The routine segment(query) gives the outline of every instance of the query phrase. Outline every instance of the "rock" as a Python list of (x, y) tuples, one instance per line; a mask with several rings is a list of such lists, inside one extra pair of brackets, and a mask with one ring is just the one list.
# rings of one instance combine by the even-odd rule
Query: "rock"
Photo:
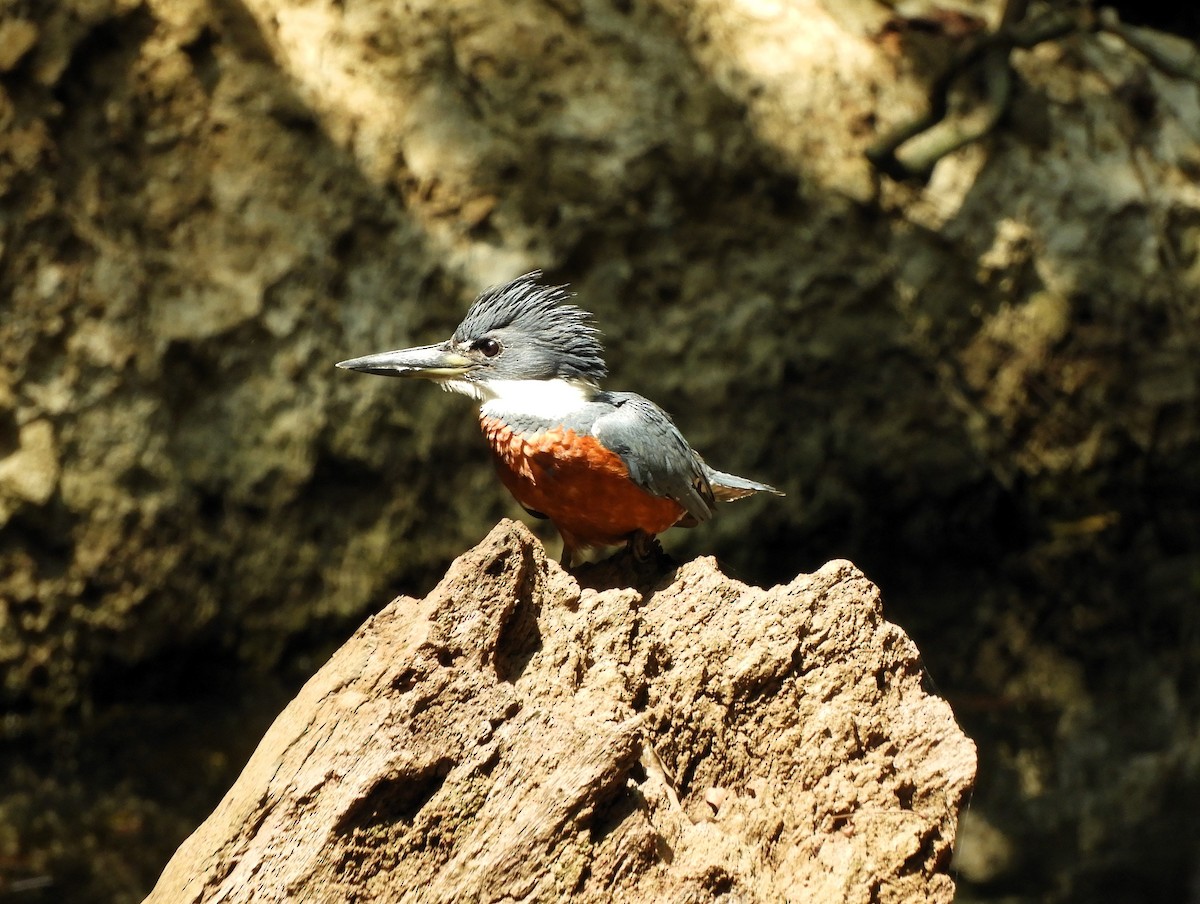
[(24, 19), (10, 18), (0, 23), (0, 73), (7, 73), (12, 71), (26, 54), (36, 45), (38, 37), (38, 27), (33, 23)]
[(944, 702), (924, 692), (919, 651), (902, 631), (883, 619), (879, 591), (849, 562), (839, 561), (767, 591), (724, 577), (713, 559), (698, 559), (663, 575), (656, 585), (633, 579), (622, 557), (569, 575), (547, 559), (539, 542), (521, 525), (504, 520), (479, 546), (461, 557), (424, 601), (400, 597), (365, 623), (275, 721), (231, 791), (169, 862), (147, 902), (254, 901), (552, 901), (700, 901), (722, 896), (743, 901), (950, 901), (955, 889), (948, 870), (960, 806), (974, 779), (975, 751)]

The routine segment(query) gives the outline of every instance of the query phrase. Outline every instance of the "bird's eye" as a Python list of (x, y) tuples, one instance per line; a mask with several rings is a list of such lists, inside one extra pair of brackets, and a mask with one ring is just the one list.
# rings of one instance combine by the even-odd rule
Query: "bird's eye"
[(494, 357), (499, 354), (502, 349), (501, 344), (494, 338), (487, 337), (479, 340), (475, 344), (475, 348), (481, 352), (484, 356), (489, 358)]

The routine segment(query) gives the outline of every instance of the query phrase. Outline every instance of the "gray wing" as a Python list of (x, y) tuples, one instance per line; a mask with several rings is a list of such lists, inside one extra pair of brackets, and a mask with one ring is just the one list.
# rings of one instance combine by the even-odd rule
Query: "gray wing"
[(607, 393), (614, 408), (595, 421), (590, 431), (601, 444), (617, 454), (626, 465), (633, 481), (653, 495), (672, 499), (680, 504), (695, 523), (710, 519), (715, 505), (714, 495), (707, 476), (707, 469), (665, 412), (652, 402), (635, 393)]

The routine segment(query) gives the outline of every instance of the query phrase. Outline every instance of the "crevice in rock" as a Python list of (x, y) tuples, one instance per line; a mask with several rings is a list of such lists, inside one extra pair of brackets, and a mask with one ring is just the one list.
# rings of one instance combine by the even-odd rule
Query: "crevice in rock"
[(348, 808), (335, 824), (333, 830), (337, 835), (347, 835), (358, 829), (368, 829), (374, 826), (401, 823), (411, 824), (417, 815), (442, 787), (456, 762), (448, 757), (442, 757), (412, 771), (384, 777), (379, 780)]

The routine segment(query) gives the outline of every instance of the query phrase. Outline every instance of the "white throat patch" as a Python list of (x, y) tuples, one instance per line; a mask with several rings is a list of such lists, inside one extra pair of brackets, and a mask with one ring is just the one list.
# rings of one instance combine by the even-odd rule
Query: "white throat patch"
[(556, 418), (574, 411), (594, 398), (599, 389), (595, 385), (586, 381), (557, 378), (550, 380), (494, 380), (472, 385), (473, 394), (482, 401), (481, 412), (486, 416), (516, 416), (523, 415), (544, 418)]

